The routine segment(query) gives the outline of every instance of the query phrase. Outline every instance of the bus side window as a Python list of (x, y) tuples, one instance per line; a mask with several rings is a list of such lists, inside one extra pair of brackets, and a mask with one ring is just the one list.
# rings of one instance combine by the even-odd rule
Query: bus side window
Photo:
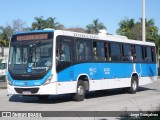
[(84, 61), (85, 59), (85, 45), (83, 41), (82, 40), (78, 40), (77, 43), (77, 60), (80, 61)]
[(155, 62), (156, 58), (155, 60), (155, 48), (153, 47), (151, 47), (151, 50), (152, 62)]
[(77, 48), (77, 60), (80, 61), (90, 61), (91, 59), (91, 42), (89, 40), (79, 39), (78, 39), (76, 44)]
[(111, 57), (112, 61), (121, 61), (121, 48), (119, 43), (112, 43), (110, 44), (111, 52)]
[(67, 44), (63, 44), (61, 47), (61, 51), (60, 49), (61, 52), (60, 57), (60, 61), (65, 61), (69, 62), (70, 60), (70, 46)]
[(105, 57), (105, 61), (111, 61), (111, 58), (109, 53), (110, 49), (110, 43), (105, 43), (104, 46)]
[(132, 61), (133, 63), (133, 55), (131, 49), (131, 45), (127, 44), (123, 44), (123, 61)]
[(102, 42), (93, 42), (93, 56), (94, 60), (99, 61), (105, 61), (105, 56), (104, 47), (104, 43)]
[(95, 42), (93, 42), (93, 59), (97, 61), (98, 61), (98, 56), (97, 47), (97, 43)]
[(146, 47), (144, 46), (142, 46), (142, 56), (143, 62), (148, 62), (147, 51)]
[(91, 59), (91, 42), (89, 41), (85, 41), (85, 59), (86, 61), (90, 61)]
[(104, 42), (97, 42), (97, 46), (98, 58), (99, 61), (105, 61), (105, 57), (104, 48)]
[(151, 47), (147, 47), (147, 61), (145, 62), (153, 62), (152, 57), (153, 59), (152, 54), (152, 48)]
[(133, 61), (136, 62), (137, 62), (136, 56), (135, 45), (131, 45), (131, 53), (133, 56)]
[(60, 60), (60, 50), (58, 49), (60, 45), (58, 44), (57, 43), (56, 50), (56, 65), (58, 65)]
[(68, 44), (57, 44), (56, 53), (56, 60), (57, 66), (60, 62), (64, 62), (62, 61), (66, 62), (70, 62), (71, 60), (70, 47)]
[(137, 45), (135, 46), (136, 58), (136, 62), (142, 62), (143, 61), (142, 58), (142, 51), (141, 46)]

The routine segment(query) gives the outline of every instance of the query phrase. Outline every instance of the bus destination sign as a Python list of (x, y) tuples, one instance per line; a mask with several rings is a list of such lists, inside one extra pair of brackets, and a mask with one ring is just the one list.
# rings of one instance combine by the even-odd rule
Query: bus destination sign
[(21, 41), (30, 40), (39, 40), (48, 39), (48, 34), (33, 34), (31, 35), (21, 35), (16, 37), (17, 41)]

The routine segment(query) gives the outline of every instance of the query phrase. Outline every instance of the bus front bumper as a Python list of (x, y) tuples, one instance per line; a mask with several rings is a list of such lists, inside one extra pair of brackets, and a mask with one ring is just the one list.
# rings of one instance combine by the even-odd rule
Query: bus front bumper
[(24, 86), (12, 86), (8, 84), (7, 87), (7, 88), (9, 95), (13, 95), (17, 94), (24, 95), (53, 95), (57, 94), (56, 90), (57, 82), (53, 82), (55, 83), (51, 83), (46, 85), (36, 86), (31, 86), (33, 87), (29, 86), (30, 87)]

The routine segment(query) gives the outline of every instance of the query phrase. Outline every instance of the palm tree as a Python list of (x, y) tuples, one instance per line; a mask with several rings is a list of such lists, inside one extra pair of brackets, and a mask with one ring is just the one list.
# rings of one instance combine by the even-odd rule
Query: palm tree
[(56, 26), (60, 23), (56, 22), (55, 21), (56, 18), (54, 17), (55, 18), (50, 17), (48, 19), (47, 17), (46, 23), (46, 27), (49, 28), (56, 28)]
[(46, 21), (43, 19), (43, 16), (39, 17), (36, 17), (34, 18), (36, 22), (33, 22), (32, 25), (32, 29), (37, 30), (41, 30), (45, 28)]
[(146, 28), (147, 36), (152, 37), (156, 35), (157, 33), (158, 35), (158, 28), (159, 27), (155, 26), (155, 23), (153, 19), (147, 20), (146, 18)]
[(48, 17), (50, 18), (47, 18), (46, 22), (46, 26), (44, 27), (48, 28), (59, 29), (63, 29), (64, 27), (64, 25), (60, 24), (62, 23), (56, 22), (56, 17), (52, 18), (53, 17)]
[(120, 28), (116, 31), (118, 34), (123, 35), (131, 39), (133, 39), (133, 36), (131, 31), (134, 26), (135, 26), (134, 19), (129, 19), (125, 18), (127, 19), (121, 21), (119, 24)]
[[(135, 19), (124, 19), (126, 20), (122, 20), (119, 24), (120, 28), (117, 31), (118, 34), (120, 35), (124, 35), (131, 39), (143, 40), (142, 39), (142, 19), (139, 19), (141, 20), (135, 23), (134, 20)], [(146, 18), (146, 39), (147, 41), (151, 41), (155, 43), (158, 46), (160, 46), (158, 31), (158, 27), (154, 25), (156, 24), (155, 23), (153, 19), (149, 19), (148, 21)]]
[(32, 25), (32, 29), (36, 30), (34, 29), (41, 30), (45, 28), (62, 29), (65, 27), (63, 25), (58, 22), (54, 21), (57, 19), (54, 17), (55, 18), (49, 17), (45, 20), (44, 21), (43, 16), (39, 17), (35, 17), (36, 22), (33, 22)]
[(103, 23), (99, 22), (99, 19), (95, 19), (94, 21), (93, 19), (93, 23), (86, 26), (86, 32), (89, 33), (99, 33), (99, 30), (102, 29), (106, 29), (106, 28)]

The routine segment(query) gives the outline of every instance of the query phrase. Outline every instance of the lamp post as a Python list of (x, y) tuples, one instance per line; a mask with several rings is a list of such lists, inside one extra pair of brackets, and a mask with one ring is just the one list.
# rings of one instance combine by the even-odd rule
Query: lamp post
[(146, 40), (145, 28), (146, 30), (145, 26), (146, 28), (145, 23), (145, 0), (142, 0), (142, 41), (146, 41)]

